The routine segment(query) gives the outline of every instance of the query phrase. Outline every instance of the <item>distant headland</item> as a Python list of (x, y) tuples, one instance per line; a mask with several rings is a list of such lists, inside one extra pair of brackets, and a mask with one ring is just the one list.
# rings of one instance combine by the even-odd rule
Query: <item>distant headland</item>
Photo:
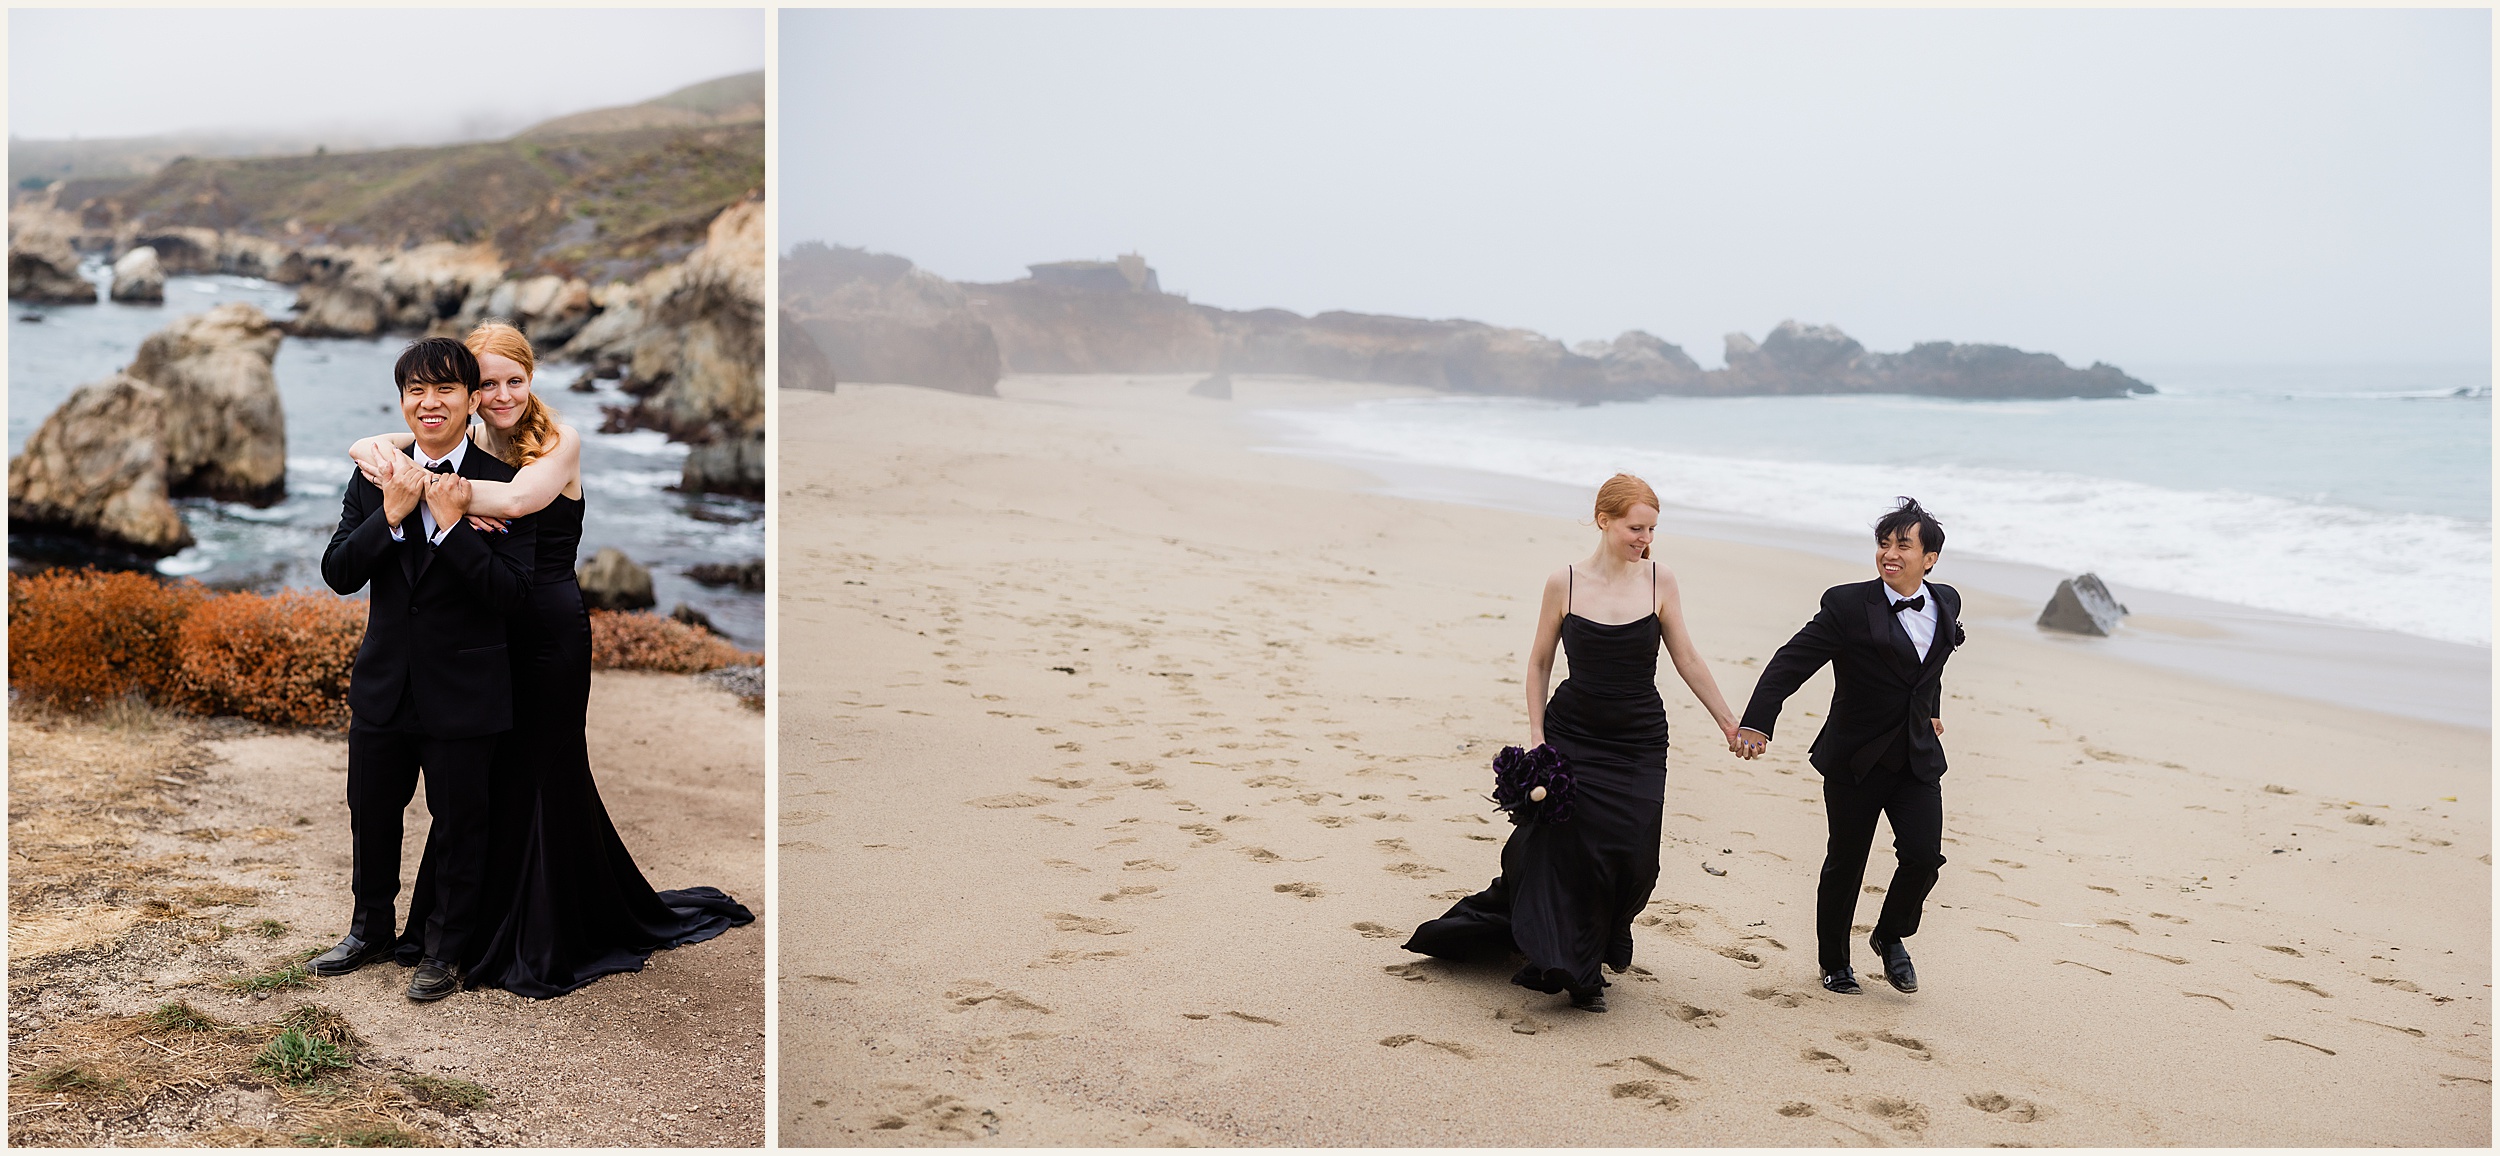
[[(1460, 393), (1525, 396), (1584, 402), (1631, 400), (1663, 395), (1904, 394), (1965, 398), (2111, 398), (2155, 392), (2153, 387), (2105, 363), (2075, 369), (2054, 355), (1989, 344), (1921, 343), (1902, 353), (1872, 352), (1834, 327), (1783, 321), (1759, 342), (1742, 333), (1726, 337), (1725, 369), (1705, 370), (1678, 346), (1639, 330), (1572, 346), (1533, 331), (1464, 320), (1430, 320), (1341, 311), (1306, 317), (1280, 309), (1237, 311), (1201, 305), (1161, 290), (1158, 273), (1134, 253), (1111, 261), (1064, 261), (1031, 265), (1026, 279), (990, 284), (949, 282), (900, 257), (809, 241), (781, 259), (785, 384), (821, 388), (835, 380), (915, 384), (987, 395), (1003, 373), (1265, 373), (1420, 386)], [(793, 330), (813, 344), (791, 357)]]

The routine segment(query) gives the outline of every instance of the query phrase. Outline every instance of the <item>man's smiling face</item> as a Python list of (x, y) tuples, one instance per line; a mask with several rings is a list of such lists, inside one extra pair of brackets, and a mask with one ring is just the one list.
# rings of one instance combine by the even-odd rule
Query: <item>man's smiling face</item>
[(440, 458), (464, 435), (474, 400), (474, 392), (460, 382), (430, 382), (411, 380), (403, 388), (401, 398), (402, 413), (420, 448), (431, 457)]

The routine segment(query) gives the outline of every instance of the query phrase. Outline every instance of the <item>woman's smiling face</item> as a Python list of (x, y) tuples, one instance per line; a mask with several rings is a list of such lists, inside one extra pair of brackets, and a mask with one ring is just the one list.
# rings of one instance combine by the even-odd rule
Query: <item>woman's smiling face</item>
[(508, 431), (518, 423), (526, 411), (530, 399), (531, 375), (517, 362), (496, 353), (482, 353), (478, 357), (483, 382), (477, 393), (478, 409), (488, 424), (498, 431)]

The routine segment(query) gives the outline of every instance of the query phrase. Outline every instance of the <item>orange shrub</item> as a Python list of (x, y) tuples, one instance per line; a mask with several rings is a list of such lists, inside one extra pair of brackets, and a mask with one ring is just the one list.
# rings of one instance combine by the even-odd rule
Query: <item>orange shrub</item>
[(23, 696), (69, 706), (95, 705), (139, 692), (162, 706), (187, 706), (179, 682), (178, 634), (183, 621), (212, 594), (194, 582), (163, 583), (143, 573), (78, 569), (8, 576), (9, 682)]
[(734, 644), (693, 626), (646, 612), (590, 611), (593, 667), (607, 669), (641, 669), (692, 674), (727, 666), (761, 663), (761, 655), (740, 651)]
[(198, 709), (281, 725), (344, 726), (348, 720), (346, 695), (354, 657), (362, 635), (366, 607), (361, 603), (309, 591), (287, 591), (272, 595), (236, 593), (216, 597), (193, 611), (180, 628), (181, 683)]

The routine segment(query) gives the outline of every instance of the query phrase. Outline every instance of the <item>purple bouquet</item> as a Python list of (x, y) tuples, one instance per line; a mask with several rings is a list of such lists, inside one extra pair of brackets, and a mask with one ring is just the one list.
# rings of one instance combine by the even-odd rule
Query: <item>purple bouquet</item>
[[(1516, 824), (1528, 821), (1568, 822), (1573, 796), (1573, 780), (1566, 757), (1549, 745), (1541, 744), (1531, 750), (1506, 746), (1494, 760), (1495, 786), (1490, 800)], [(1539, 787), (1543, 788), (1542, 800), (1533, 797)]]

